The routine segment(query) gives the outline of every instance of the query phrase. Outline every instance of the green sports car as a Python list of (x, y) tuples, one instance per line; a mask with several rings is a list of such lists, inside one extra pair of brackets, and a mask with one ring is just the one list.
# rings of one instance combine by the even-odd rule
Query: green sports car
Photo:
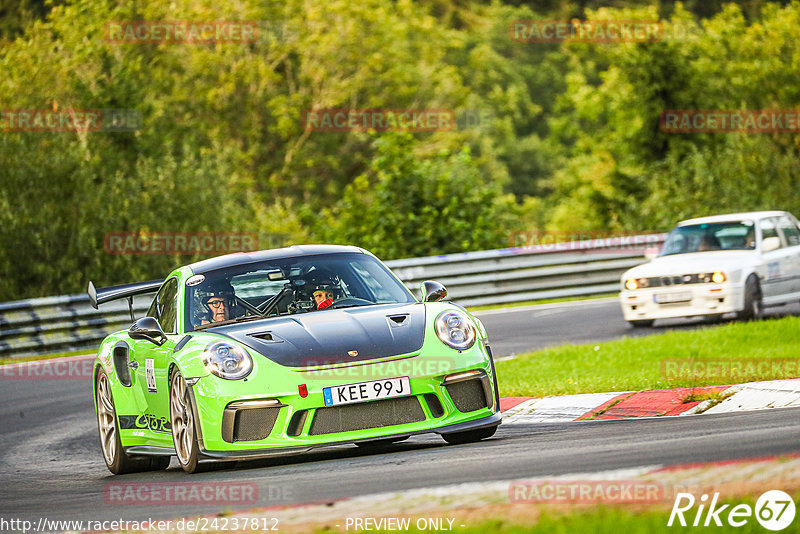
[(423, 282), (421, 303), (386, 266), (370, 253), (356, 247), (317, 245), (226, 255), (178, 268), (163, 280), (96, 289), (90, 281), (88, 291), (92, 305), (126, 297), (132, 309), (133, 296), (158, 291), (145, 317), (136, 320), (129, 329), (108, 335), (100, 346), (94, 366), (93, 387), (101, 447), (108, 469), (115, 474), (167, 468), (173, 455), (189, 474), (221, 462), (303, 452), (315, 447), (347, 443), (363, 446), (392, 443), (420, 433), (438, 433), (449, 443), (472, 442), (492, 436), (501, 421), (497, 383), (485, 329), (479, 320), (457, 305), (443, 301), (447, 293), (441, 283)]

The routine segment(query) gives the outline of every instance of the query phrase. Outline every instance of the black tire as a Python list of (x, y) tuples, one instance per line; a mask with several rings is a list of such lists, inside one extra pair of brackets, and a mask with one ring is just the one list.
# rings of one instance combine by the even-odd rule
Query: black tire
[(171, 456), (155, 456), (150, 459), (151, 465), (149, 469), (155, 471), (158, 470), (165, 470), (170, 466)]
[(717, 323), (722, 321), (723, 319), (723, 315), (725, 314), (709, 314), (711, 315), (707, 315), (703, 316), (703, 320), (707, 323)]
[(739, 320), (747, 321), (759, 319), (763, 313), (763, 308), (762, 293), (760, 288), (760, 284), (757, 277), (751, 274), (746, 281), (745, 290), (745, 296), (744, 309), (736, 313)]
[(401, 436), (403, 437), (388, 438), (365, 441), (355, 443), (358, 447), (366, 449), (374, 449), (383, 447), (407, 440), (411, 436)]
[(652, 327), (654, 323), (654, 320), (630, 320), (632, 321), (628, 321), (631, 326), (635, 328), (637, 328)]
[(116, 414), (111, 387), (104, 369), (99, 368), (95, 382), (95, 397), (97, 401), (97, 411), (98, 433), (105, 463), (110, 472), (117, 475), (122, 474), (166, 469), (170, 462), (170, 456), (132, 457), (126, 454), (121, 444), (118, 420)]
[(500, 402), (499, 389), (497, 375), (491, 350), (487, 347), (487, 351), (489, 355), (492, 375), (493, 377), (494, 392), (495, 408), (495, 413), (500, 413)]
[(475, 442), (492, 437), (495, 433), (499, 425), (495, 425), (493, 426), (472, 430), (443, 434), (441, 436), (446, 442), (452, 445), (470, 443)]

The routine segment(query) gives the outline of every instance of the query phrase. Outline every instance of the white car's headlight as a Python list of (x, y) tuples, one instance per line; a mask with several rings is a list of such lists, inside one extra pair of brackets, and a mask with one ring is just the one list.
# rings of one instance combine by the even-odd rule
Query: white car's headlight
[(711, 278), (714, 283), (722, 283), (726, 281), (726, 276), (723, 272), (717, 271), (713, 273)]
[(639, 288), (639, 283), (637, 279), (631, 278), (626, 280), (625, 284), (625, 288), (629, 290), (635, 290)]
[(212, 342), (208, 345), (202, 354), (202, 359), (205, 366), (211, 373), (221, 378), (233, 380), (246, 377), (251, 371), (253, 367), (252, 359), (245, 349), (235, 344), (220, 340)]
[(469, 349), (475, 343), (476, 335), (476, 329), (471, 320), (463, 313), (453, 310), (441, 312), (435, 321), (435, 329), (438, 336), (444, 344), (456, 350), (460, 351)]

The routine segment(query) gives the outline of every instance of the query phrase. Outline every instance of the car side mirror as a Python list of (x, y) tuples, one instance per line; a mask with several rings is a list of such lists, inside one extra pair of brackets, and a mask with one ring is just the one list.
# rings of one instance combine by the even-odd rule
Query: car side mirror
[(158, 346), (162, 345), (167, 341), (167, 337), (164, 333), (156, 319), (152, 317), (144, 317), (134, 322), (129, 329), (129, 335), (131, 339), (140, 339), (149, 341)]
[(764, 239), (762, 243), (762, 252), (766, 253), (780, 248), (781, 243), (779, 237), (774, 236), (772, 237), (768, 237)]
[(660, 252), (660, 248), (658, 247), (649, 247), (645, 249), (644, 254), (645, 259), (649, 261), (654, 259), (658, 256)]
[(441, 283), (430, 280), (428, 281), (424, 281), (421, 285), (421, 294), (423, 302), (434, 302), (443, 300), (447, 295), (447, 290)]

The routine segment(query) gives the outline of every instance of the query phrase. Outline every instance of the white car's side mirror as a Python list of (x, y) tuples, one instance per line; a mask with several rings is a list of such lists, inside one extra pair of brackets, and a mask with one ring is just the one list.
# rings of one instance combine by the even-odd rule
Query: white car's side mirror
[(649, 247), (645, 249), (644, 256), (647, 261), (655, 259), (658, 255), (660, 251), (659, 247)]
[(762, 252), (766, 253), (780, 248), (781, 243), (779, 237), (774, 236), (770, 237), (764, 239), (762, 243)]

